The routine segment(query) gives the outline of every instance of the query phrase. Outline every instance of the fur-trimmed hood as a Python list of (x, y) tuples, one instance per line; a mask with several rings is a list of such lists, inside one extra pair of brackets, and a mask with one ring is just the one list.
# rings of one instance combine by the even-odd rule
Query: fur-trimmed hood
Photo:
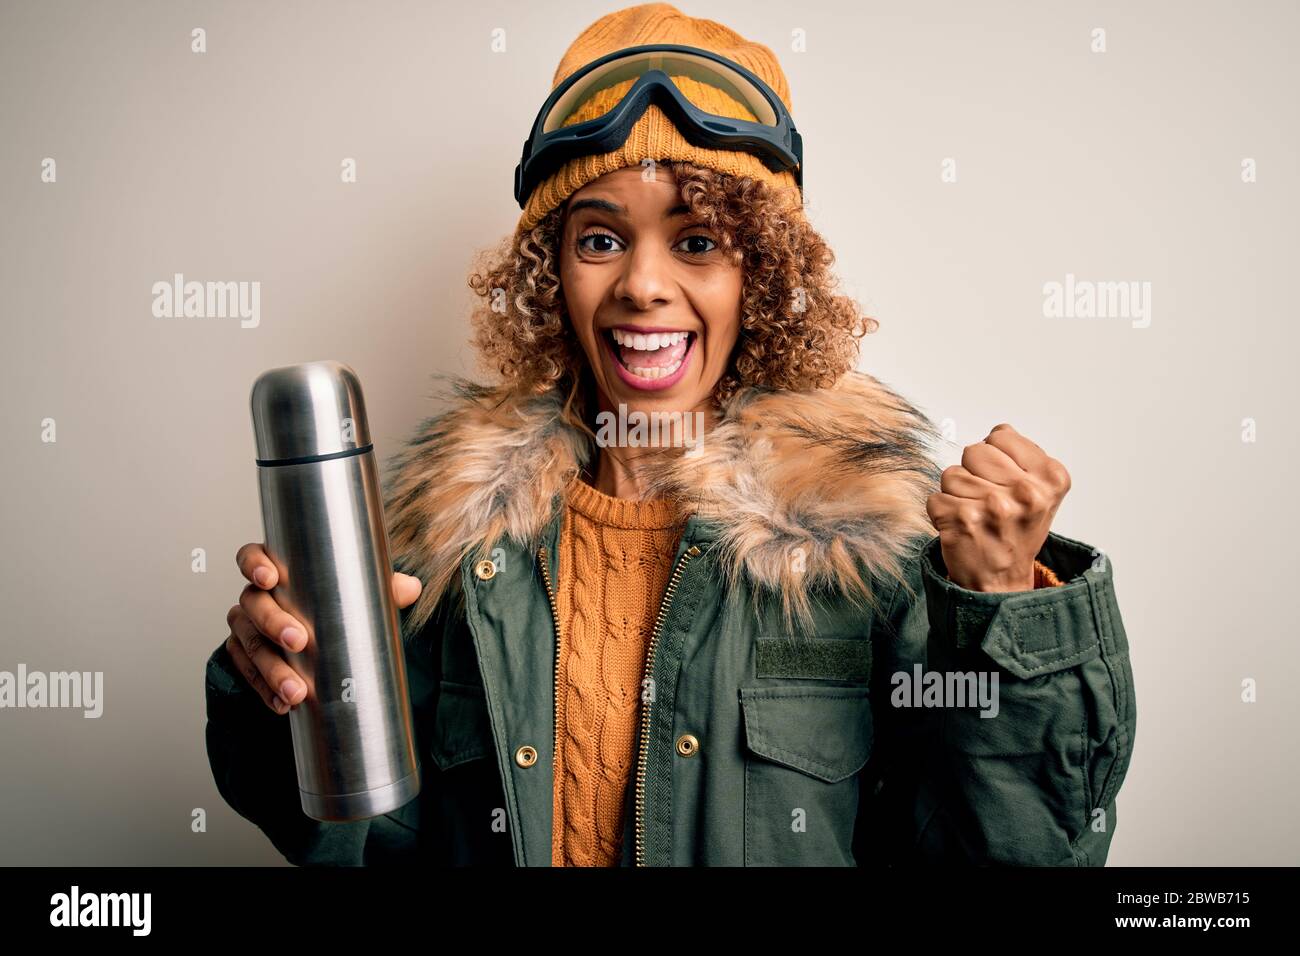
[[(807, 621), (810, 594), (828, 588), (858, 602), (873, 603), (873, 578), (901, 578), (905, 553), (919, 540), (936, 534), (926, 514), (926, 498), (939, 487), (939, 469), (929, 447), (940, 438), (932, 421), (870, 374), (849, 372), (832, 388), (797, 392), (750, 387), (742, 389), (717, 413), (700, 450), (669, 449), (647, 468), (651, 497), (669, 497), (717, 529), (716, 555), (729, 586), (747, 578), (755, 593), (776, 595), (788, 616)], [(503, 536), (533, 548), (554, 515), (555, 498), (591, 459), (596, 443), (562, 416), (565, 396), (558, 390), (530, 397), (506, 393), (448, 376), (450, 409), (425, 421), (389, 464), (385, 482), (385, 508), (393, 561), (425, 586), (407, 624), (414, 632), (421, 628), (470, 551), (487, 558)]]

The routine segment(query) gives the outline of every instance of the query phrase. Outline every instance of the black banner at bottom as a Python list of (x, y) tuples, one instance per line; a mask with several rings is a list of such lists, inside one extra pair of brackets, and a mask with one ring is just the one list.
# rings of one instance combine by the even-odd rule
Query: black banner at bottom
[[(989, 933), (1049, 931), (1069, 939), (1116, 935), (1184, 941), (1193, 935), (1229, 945), (1238, 934), (1287, 926), (1295, 868), (1182, 868), (850, 870), (738, 869), (579, 870), (202, 868), (0, 868), (0, 912), (7, 941), (44, 934), (75, 935), (80, 942), (154, 940), (209, 942), (247, 939), (251, 945), (283, 945), (363, 939), (372, 944), (388, 942), (448, 943), (478, 932), (565, 934), (607, 924), (634, 944), (640, 932), (699, 924), (724, 933), (749, 929), (764, 935), (799, 934), (807, 941), (848, 935), (867, 941), (886, 928), (899, 945), (958, 937), (987, 942)], [(491, 938), (509, 946), (510, 935)]]

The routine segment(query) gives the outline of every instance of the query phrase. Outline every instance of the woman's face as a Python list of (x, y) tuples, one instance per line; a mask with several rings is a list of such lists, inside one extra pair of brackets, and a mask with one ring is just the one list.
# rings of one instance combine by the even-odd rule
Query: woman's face
[(606, 174), (574, 193), (567, 202), (560, 259), (560, 278), (571, 321), (584, 350), (599, 392), (600, 410), (616, 411), (620, 403), (630, 412), (686, 412), (706, 409), (714, 388), (725, 371), (739, 334), (743, 268), (723, 254), (718, 236), (697, 225), (682, 202), (672, 171), (657, 167), (653, 181), (642, 181), (642, 167), (628, 167)]

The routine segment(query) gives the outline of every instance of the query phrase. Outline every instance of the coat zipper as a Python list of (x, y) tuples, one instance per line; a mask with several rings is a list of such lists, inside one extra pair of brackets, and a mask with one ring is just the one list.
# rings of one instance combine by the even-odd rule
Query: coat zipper
[[(646, 762), (648, 753), (648, 733), (652, 703), (653, 693), (642, 709), (639, 751), (636, 777), (635, 866), (645, 866), (644, 822)], [(660, 606), (649, 645), (642, 682), (643, 687), (647, 676), (652, 680), (654, 660), (660, 634), (668, 609), (682, 573), (689, 560), (702, 552), (698, 546), (691, 545), (684, 553), (673, 572)]]
[(554, 726), (552, 768), (557, 763), (560, 743), (559, 730), (560, 732), (559, 709), (560, 699), (558, 681), (558, 668), (562, 640), (557, 609), (549, 571), (548, 548), (544, 545), (538, 549), (538, 557), (542, 571), (556, 637), (553, 665), (553, 704)]

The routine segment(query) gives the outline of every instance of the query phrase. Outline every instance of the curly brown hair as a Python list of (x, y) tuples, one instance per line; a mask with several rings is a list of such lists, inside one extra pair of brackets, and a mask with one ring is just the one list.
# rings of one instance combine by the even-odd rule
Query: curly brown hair
[[(658, 164), (673, 171), (683, 201), (717, 237), (721, 249), (743, 268), (741, 327), (738, 343), (712, 397), (719, 406), (745, 385), (800, 391), (831, 386), (854, 365), (860, 337), (878, 329), (878, 321), (863, 314), (853, 298), (837, 293), (838, 281), (831, 270), (835, 254), (806, 218), (802, 207), (761, 181), (667, 159)], [(467, 281), (484, 302), (472, 312), (475, 346), (483, 369), (501, 375), (504, 390), (538, 393), (560, 386), (581, 418), (591, 391), (586, 356), (570, 323), (558, 271), (566, 204), (554, 209), (535, 227), (506, 238), (496, 250), (480, 254), (479, 264)]]

